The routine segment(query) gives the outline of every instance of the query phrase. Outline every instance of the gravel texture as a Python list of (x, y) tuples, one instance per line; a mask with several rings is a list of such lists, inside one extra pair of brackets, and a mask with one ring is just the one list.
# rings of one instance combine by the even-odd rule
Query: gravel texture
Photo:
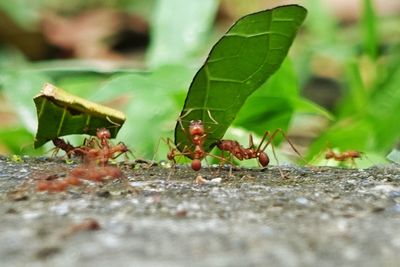
[(103, 183), (87, 183), (60, 193), (37, 192), (35, 188), (38, 181), (55, 174), (61, 177), (76, 165), (69, 165), (59, 159), (37, 158), (23, 158), (19, 161), (0, 156), (0, 266), (239, 266), (400, 266), (400, 167), (396, 165), (378, 166), (363, 170), (320, 167), (281, 166), (286, 178), (280, 176), (277, 168), (233, 170), (229, 177), (229, 171), (216, 168), (204, 168), (198, 174), (183, 165), (173, 169), (168, 168), (122, 165), (124, 178)]

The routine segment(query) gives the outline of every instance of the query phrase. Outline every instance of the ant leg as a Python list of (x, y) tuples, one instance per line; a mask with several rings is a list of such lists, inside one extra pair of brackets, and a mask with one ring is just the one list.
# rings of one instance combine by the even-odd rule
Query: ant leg
[(169, 147), (169, 151), (167, 155), (167, 158), (168, 160), (173, 162), (173, 167), (175, 167), (176, 163), (176, 162), (175, 158), (181, 156), (187, 156), (195, 154), (186, 146), (183, 148), (182, 152), (179, 151), (177, 147), (173, 144), (172, 139), (168, 138), (165, 140), (164, 140), (168, 147)]
[(114, 152), (113, 150), (113, 154), (114, 153), (120, 152), (116, 155), (111, 157), (113, 160), (117, 158), (123, 154), (125, 154), (125, 160), (127, 160), (129, 159), (127, 154), (129, 153), (134, 159), (135, 157), (131, 150), (127, 148), (125, 144), (123, 142), (119, 142), (116, 146), (113, 147), (113, 149), (118, 148), (120, 148)]
[(179, 117), (177, 120), (180, 126), (182, 131), (186, 132), (185, 128), (182, 123), (182, 119), (188, 115), (193, 111), (193, 109), (189, 109), (187, 110), (180, 116)]
[(295, 148), (293, 144), (288, 137), (284, 131), (280, 128), (277, 128), (271, 135), (269, 131), (268, 132), (267, 130), (263, 137), (263, 138), (259, 146), (260, 149), (263, 141), (268, 137), (268, 141), (261, 150), (262, 151), (264, 151), (267, 147), (268, 145), (272, 143), (275, 137), (278, 133), (281, 133), (282, 135), (289, 144), (291, 147), (301, 159), (305, 162), (305, 161), (299, 151)]
[(163, 138), (159, 138), (158, 143), (157, 141), (157, 146), (156, 146), (154, 151), (152, 160), (150, 161), (153, 163), (157, 162), (156, 161), (157, 154), (160, 148), (160, 145), (161, 141), (164, 141), (166, 144), (167, 142), (168, 141)]
[(218, 123), (212, 116), (210, 110), (207, 110), (207, 113), (211, 121), (215, 123), (217, 126), (218, 124)]
[[(268, 131), (265, 132), (256, 151), (263, 152), (265, 151), (269, 144), (270, 145), (271, 143), (271, 147), (273, 155), (277, 163), (277, 166), (280, 174), (282, 178), (286, 178), (281, 169), (280, 166), (278, 158), (276, 154), (274, 146), (272, 142), (276, 135), (277, 135), (280, 131), (284, 137), (289, 143), (294, 151), (301, 157), (301, 156), (299, 153), (284, 133), (282, 129), (278, 128), (272, 134)], [(264, 143), (267, 138), (269, 138), (268, 139), (267, 143), (262, 147), (263, 143)]]
[(277, 163), (277, 167), (281, 176), (283, 179), (287, 178), (284, 174), (281, 168), (280, 167), (279, 161), (277, 156), (276, 155), (275, 149), (273, 144), (271, 142), (271, 147), (273, 154), (274, 157)]
[[(249, 135), (249, 146), (247, 147), (251, 148), (255, 148), (254, 147), (253, 137), (251, 133)], [(261, 145), (262, 143), (265, 138), (264, 136), (260, 143)], [(260, 147), (259, 145), (258, 150)], [(265, 134), (264, 135), (265, 137)]]

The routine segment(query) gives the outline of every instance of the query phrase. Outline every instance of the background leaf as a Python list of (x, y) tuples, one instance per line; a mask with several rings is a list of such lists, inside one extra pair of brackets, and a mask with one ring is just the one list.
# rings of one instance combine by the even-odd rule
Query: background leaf
[(369, 0), (363, 0), (363, 6), (362, 27), (364, 40), (364, 44), (363, 42), (365, 52), (373, 59), (375, 60), (377, 56), (378, 44), (377, 22), (375, 14), (375, 11), (373, 7), (373, 1)]
[[(191, 1), (181, 0), (169, 0), (167, 1), (158, 1), (156, 7), (155, 12), (152, 17), (151, 24), (152, 29), (151, 36), (152, 40), (147, 57), (148, 64), (153, 67), (168, 64), (175, 64), (185, 61), (196, 53), (203, 45), (210, 29), (218, 8), (218, 1), (214, 0)], [(175, 11), (172, 17), (171, 10)]]
[(17, 71), (15, 72), (9, 72), (4, 76), (4, 80), (2, 84), (3, 91), (6, 97), (12, 104), (20, 119), (25, 126), (31, 133), (35, 132), (37, 128), (37, 124), (35, 108), (32, 98), (36, 95), (46, 82), (51, 82), (51, 78), (43, 73), (32, 71)]

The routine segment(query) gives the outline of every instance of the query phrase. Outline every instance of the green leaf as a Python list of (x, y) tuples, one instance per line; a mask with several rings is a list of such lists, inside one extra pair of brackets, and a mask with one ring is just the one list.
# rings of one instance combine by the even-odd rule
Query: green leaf
[(0, 136), (1, 152), (8, 154), (15, 154), (22, 155), (20, 154), (39, 155), (43, 155), (44, 150), (33, 150), (33, 134), (28, 131), (22, 127), (10, 127), (8, 128), (0, 128)]
[(346, 97), (344, 101), (341, 105), (340, 116), (350, 116), (357, 113), (363, 113), (367, 106), (368, 100), (368, 93), (363, 82), (360, 71), (360, 65), (354, 60), (352, 60), (347, 63), (346, 68), (346, 73), (348, 84), (348, 91)]
[(368, 120), (362, 119), (356, 116), (352, 117), (338, 122), (334, 124), (325, 132), (315, 140), (309, 149), (305, 160), (309, 160), (316, 155), (320, 155), (322, 153), (329, 147), (333, 148), (337, 148), (342, 151), (349, 150), (356, 150), (364, 152), (370, 151), (368, 147), (371, 138), (371, 134), (373, 131), (373, 126)]
[(377, 19), (375, 14), (373, 5), (373, 1), (369, 0), (363, 0), (363, 9), (362, 24), (361, 24), (363, 32), (364, 42), (364, 49), (367, 55), (371, 57), (372, 59), (376, 59), (377, 56), (378, 44)]
[[(311, 34), (314, 40), (312, 41), (326, 44), (330, 44), (337, 39), (338, 35), (338, 24), (337, 20), (332, 12), (326, 4), (320, 0), (307, 0), (307, 7), (309, 11), (309, 16), (305, 25)], [(326, 48), (326, 46), (320, 48)]]
[(34, 100), (37, 111), (38, 125), (37, 133), (35, 138), (34, 147), (36, 148), (57, 137), (72, 134), (84, 134), (95, 135), (98, 128), (105, 128), (109, 129), (112, 137), (115, 137), (125, 120), (125, 115), (121, 112), (102, 105), (96, 104), (68, 93), (50, 84), (45, 84), (40, 94), (35, 97)]
[(178, 123), (175, 128), (175, 142), (180, 150), (191, 145), (185, 130), (191, 120), (202, 120), (206, 128), (207, 136), (204, 147), (207, 152), (211, 149), (215, 141), (221, 139), (248, 97), (257, 89), (278, 69), (285, 58), (296, 34), (306, 15), (306, 11), (303, 7), (296, 5), (288, 5), (248, 15), (238, 20), (225, 35), (212, 49), (205, 63), (197, 73), (192, 82)]
[[(265, 131), (279, 128), (286, 130), (288, 127), (292, 117), (295, 112), (310, 113), (317, 114), (332, 119), (332, 115), (324, 109), (316, 104), (306, 99), (302, 98), (299, 94), (299, 88), (297, 78), (290, 60), (286, 59), (283, 63), (279, 70), (265, 83), (247, 99), (243, 107), (239, 112), (233, 124), (233, 125), (244, 128), (260, 136), (264, 135)], [(276, 139), (279, 143), (279, 138)]]
[(387, 74), (389, 74), (383, 83), (378, 84), (377, 88), (371, 96), (367, 107), (368, 109), (368, 119), (374, 124), (373, 132), (375, 135), (374, 149), (383, 153), (386, 153), (399, 140), (400, 132), (399, 113), (400, 115), (400, 67), (398, 64), (394, 69), (390, 69)]
[(245, 128), (254, 133), (260, 136), (264, 134), (266, 130), (273, 130), (280, 128), (286, 130), (291, 119), (294, 109), (291, 100), (299, 97), (299, 93), (297, 79), (290, 60), (285, 60), (278, 71), (256, 91), (247, 99), (243, 107), (238, 113), (233, 125)]
[[(147, 59), (150, 66), (160, 66), (166, 64), (170, 64), (182, 62), (195, 54), (204, 44), (218, 9), (218, 1), (214, 0), (191, 1), (181, 0), (170, 0), (166, 1), (157, 1), (156, 9), (151, 21), (151, 42)], [(175, 11), (171, 17), (171, 10)]]
[(291, 99), (292, 104), (296, 112), (307, 113), (312, 113), (314, 114), (323, 116), (330, 120), (334, 120), (334, 117), (329, 111), (307, 99), (299, 97), (300, 98), (297, 98)]
[(37, 94), (38, 88), (42, 87), (44, 83), (51, 81), (51, 79), (47, 76), (45, 74), (33, 71), (13, 71), (11, 72), (6, 72), (4, 76), (4, 82), (2, 83), (2, 87), (4, 94), (9, 102), (12, 103), (12, 106), (20, 119), (26, 128), (33, 134), (37, 127), (37, 123), (35, 115), (35, 107), (32, 98)]
[(14, 1), (0, 1), (0, 10), (8, 15), (23, 28), (31, 30), (35, 28), (40, 19), (41, 5), (44, 0), (29, 1), (31, 0), (18, 0)]

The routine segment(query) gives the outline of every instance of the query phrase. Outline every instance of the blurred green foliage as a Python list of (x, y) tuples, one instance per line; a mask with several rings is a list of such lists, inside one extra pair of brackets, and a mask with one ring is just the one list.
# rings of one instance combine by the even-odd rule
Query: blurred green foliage
[[(49, 149), (33, 151), (33, 138), (36, 128), (36, 118), (32, 97), (38, 93), (45, 82), (50, 82), (70, 92), (93, 101), (101, 102), (122, 110), (127, 114), (127, 121), (117, 138), (130, 146), (137, 157), (154, 158), (156, 149), (158, 159), (164, 159), (167, 148), (164, 144), (158, 146), (161, 137), (172, 137), (172, 132), (191, 81), (196, 71), (201, 65), (211, 46), (222, 34), (213, 27), (219, 6), (217, 1), (191, 1), (175, 0), (171, 1), (99, 0), (84, 1), (72, 0), (67, 2), (54, 0), (19, 1), (0, 1), (0, 9), (22, 27), (31, 31), (37, 28), (40, 14), (46, 9), (56, 8), (63, 13), (71, 13), (94, 7), (115, 8), (139, 14), (149, 22), (150, 43), (144, 61), (146, 68), (136, 68), (77, 60), (59, 60), (30, 62), (14, 47), (0, 45), (0, 113), (10, 112), (18, 114), (19, 122), (0, 126), (0, 148), (3, 153), (18, 154), (39, 154)], [(400, 111), (400, 57), (398, 17), (378, 17), (371, 0), (364, 0), (361, 20), (345, 26), (318, 0), (309, 0), (305, 6), (309, 12), (302, 36), (295, 41), (293, 51), (280, 70), (248, 100), (236, 119), (228, 136), (234, 136), (241, 129), (241, 142), (246, 143), (248, 131), (260, 135), (265, 131), (277, 128), (290, 129), (291, 123), (301, 113), (322, 114), (329, 118), (328, 125), (310, 145), (307, 155), (308, 160), (320, 154), (328, 146), (342, 150), (357, 149), (364, 152), (367, 157), (361, 165), (383, 162), (385, 156), (399, 139), (400, 129), (398, 118)], [(340, 85), (340, 101), (331, 112), (333, 116), (301, 96), (302, 90), (316, 74), (315, 69), (319, 64), (328, 70), (333, 69), (330, 78)]]
[[(342, 150), (355, 149), (364, 152), (365, 156), (361, 166), (366, 166), (386, 161), (385, 157), (399, 140), (400, 134), (400, 126), (398, 122), (398, 115), (400, 111), (400, 47), (399, 39), (392, 39), (393, 30), (390, 25), (399, 23), (398, 17), (387, 17), (379, 18), (375, 11), (372, 0), (364, 0), (361, 19), (354, 27), (344, 30), (329, 15), (327, 20), (313, 21), (308, 22), (318, 26), (318, 30), (315, 29), (313, 36), (314, 40), (307, 53), (310, 58), (318, 53), (329, 53), (329, 58), (333, 58), (340, 69), (340, 75), (337, 80), (343, 87), (343, 96), (334, 111), (335, 119), (331, 124), (314, 142), (310, 147), (308, 157), (312, 157), (327, 146)], [(326, 10), (314, 0), (315, 4), (309, 13), (319, 14), (327, 14)], [(315, 47), (319, 47), (317, 52)]]

